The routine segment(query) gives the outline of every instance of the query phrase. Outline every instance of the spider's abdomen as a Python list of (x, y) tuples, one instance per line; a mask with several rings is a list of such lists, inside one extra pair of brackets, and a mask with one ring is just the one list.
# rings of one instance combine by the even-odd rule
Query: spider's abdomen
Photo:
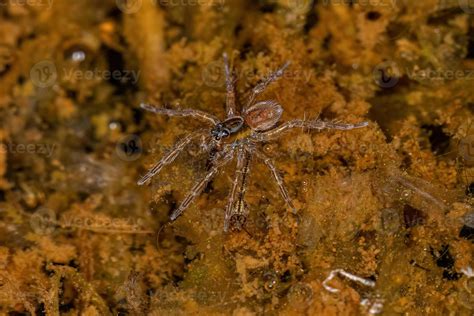
[(247, 109), (244, 113), (245, 122), (252, 130), (259, 131), (264, 131), (269, 129), (276, 125), (280, 119), (283, 112), (282, 107), (275, 101), (263, 101), (254, 105)]

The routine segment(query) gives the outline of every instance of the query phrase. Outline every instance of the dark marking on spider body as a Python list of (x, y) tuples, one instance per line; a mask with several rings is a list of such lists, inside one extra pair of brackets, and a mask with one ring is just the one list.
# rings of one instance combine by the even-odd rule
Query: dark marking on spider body
[(220, 141), (221, 139), (226, 138), (237, 132), (242, 128), (244, 123), (244, 119), (239, 116), (229, 118), (228, 119), (221, 123), (216, 124), (212, 129), (211, 131), (211, 135), (213, 136), (216, 141)]
[(147, 174), (138, 181), (138, 185), (143, 185), (160, 172), (163, 167), (173, 162), (182, 150), (189, 144), (199, 139), (209, 154), (207, 165), (207, 174), (193, 186), (190, 192), (177, 208), (173, 211), (170, 217), (171, 222), (176, 220), (203, 191), (215, 175), (226, 165), (236, 158), (236, 170), (229, 195), (224, 217), (224, 231), (233, 230), (241, 230), (245, 224), (248, 212), (245, 200), (246, 186), (251, 164), (252, 157), (256, 157), (268, 168), (279, 189), (281, 195), (290, 209), (296, 211), (279, 171), (274, 165), (271, 159), (258, 149), (258, 145), (279, 137), (286, 131), (297, 128), (312, 130), (334, 129), (341, 130), (348, 130), (360, 128), (367, 126), (367, 122), (356, 124), (347, 124), (317, 119), (313, 120), (292, 120), (277, 126), (283, 112), (282, 108), (278, 102), (271, 100), (260, 101), (256, 102), (256, 98), (273, 82), (280, 78), (289, 66), (289, 61), (253, 88), (247, 101), (240, 111), (237, 110), (233, 76), (226, 54), (223, 54), (226, 80), (226, 118), (222, 120), (206, 112), (190, 109), (170, 109), (155, 107), (148, 104), (141, 104), (142, 109), (162, 115), (190, 117), (202, 120), (211, 125), (211, 129), (205, 129), (189, 134), (175, 144), (172, 150), (150, 169)]

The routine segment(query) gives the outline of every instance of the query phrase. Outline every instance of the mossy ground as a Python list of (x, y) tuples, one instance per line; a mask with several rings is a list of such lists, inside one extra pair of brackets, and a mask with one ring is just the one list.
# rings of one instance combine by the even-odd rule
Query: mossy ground
[[(343, 315), (367, 314), (371, 310), (360, 303), (383, 301), (383, 314), (472, 315), (474, 308), (474, 287), (467, 269), (474, 266), (472, 204), (474, 193), (474, 49), (474, 9), (465, 1), (293, 1), (287, 0), (141, 1), (31, 1), (3, 1), (0, 10), (0, 141), (4, 144), (0, 153), (0, 312), (6, 315), (106, 315), (179, 315), (195, 313), (201, 315)], [(206, 169), (206, 156), (192, 146), (147, 187), (138, 187), (135, 181), (181, 137), (203, 125), (187, 119), (159, 117), (144, 112), (137, 107), (142, 101), (204, 110), (223, 117), (225, 108), (221, 53), (228, 52), (236, 72), (239, 101), (264, 76), (288, 60), (293, 63), (285, 76), (267, 90), (263, 98), (277, 100), (284, 108), (283, 120), (317, 117), (351, 122), (370, 121), (369, 127), (351, 131), (295, 131), (263, 146), (263, 150), (276, 161), (299, 213), (289, 212), (265, 166), (253, 160), (246, 200), (250, 212), (245, 231), (223, 234), (223, 213), (235, 166), (226, 167), (187, 211), (173, 225), (166, 225), (170, 213)], [(335, 295), (323, 288), (323, 280), (336, 268), (377, 281), (372, 289), (339, 277), (330, 283), (341, 291)]]

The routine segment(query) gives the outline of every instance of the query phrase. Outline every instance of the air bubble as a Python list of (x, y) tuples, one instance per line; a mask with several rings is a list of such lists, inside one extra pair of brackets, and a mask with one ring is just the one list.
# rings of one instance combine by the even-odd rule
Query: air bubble
[(270, 291), (274, 290), (277, 284), (277, 277), (275, 273), (273, 272), (268, 272), (263, 275), (264, 282), (264, 286), (265, 290)]
[(86, 58), (86, 53), (84, 51), (80, 50), (72, 52), (71, 57), (72, 61), (77, 62), (81, 62), (85, 60)]

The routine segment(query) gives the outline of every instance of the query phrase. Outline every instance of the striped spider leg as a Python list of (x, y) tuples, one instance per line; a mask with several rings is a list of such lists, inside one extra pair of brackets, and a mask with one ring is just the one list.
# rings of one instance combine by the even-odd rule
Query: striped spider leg
[(224, 228), (224, 232), (228, 232), (229, 228), (233, 230), (240, 231), (245, 224), (247, 218), (248, 212), (246, 207), (244, 198), (245, 194), (251, 159), (254, 155), (262, 161), (272, 173), (273, 178), (276, 182), (283, 198), (289, 207), (293, 212), (297, 212), (292, 202), (288, 192), (284, 184), (280, 173), (269, 158), (261, 152), (255, 147), (256, 144), (252, 142), (248, 138), (239, 145), (237, 160), (237, 165), (232, 187), (231, 191), (228, 198), (228, 202), (225, 214)]
[(224, 218), (224, 232), (228, 232), (229, 228), (236, 230), (241, 230), (246, 221), (247, 215), (247, 211), (245, 206), (244, 197), (246, 189), (246, 182), (249, 171), (251, 157), (244, 146), (240, 145), (238, 148), (236, 169), (234, 178), (228, 200)]
[(164, 166), (169, 164), (173, 162), (184, 149), (185, 147), (193, 141), (205, 135), (204, 131), (201, 131), (194, 134), (189, 134), (175, 144), (173, 148), (157, 163), (142, 177), (141, 177), (137, 183), (138, 185), (142, 185), (146, 184), (149, 180), (160, 172)]
[(297, 119), (295, 120), (289, 121), (279, 126), (261, 133), (255, 133), (251, 135), (254, 140), (260, 142), (265, 142), (279, 137), (285, 132), (295, 128), (308, 129), (310, 130), (315, 129), (320, 131), (324, 129), (345, 130), (349, 130), (362, 128), (368, 126), (368, 122), (363, 122), (355, 124), (337, 123), (318, 119), (311, 121)]
[[(251, 134), (249, 137), (254, 144), (264, 142), (266, 142), (281, 136), (286, 131), (296, 128), (301, 128), (321, 130), (324, 129), (349, 130), (361, 128), (368, 126), (368, 122), (364, 122), (356, 124), (350, 124), (330, 122), (317, 119), (313, 121), (295, 120), (287, 122), (277, 127), (260, 132), (257, 131)], [(278, 186), (282, 197), (291, 210), (295, 213), (296, 209), (293, 204), (279, 171), (278, 170), (273, 163), (271, 159), (261, 152), (256, 149), (254, 151), (255, 156), (261, 160), (267, 167), (271, 171), (272, 175)], [(277, 108), (272, 111), (277, 112)], [(277, 106), (275, 103), (273, 106)]]
[(213, 115), (199, 110), (191, 109), (176, 109), (160, 108), (143, 102), (140, 106), (142, 109), (158, 114), (173, 117), (171, 116), (184, 117), (190, 117), (198, 119), (207, 121), (213, 125), (217, 125), (220, 121), (218, 118)]
[(233, 158), (234, 154), (234, 150), (231, 146), (226, 146), (223, 151), (221, 158), (217, 158), (212, 167), (202, 179), (197, 182), (183, 201), (177, 209), (173, 211), (170, 217), (170, 221), (175, 221), (187, 208), (194, 200), (204, 189), (209, 182), (216, 176), (220, 169), (229, 163)]
[(285, 71), (290, 65), (291, 64), (288, 60), (285, 64), (275, 71), (271, 73), (263, 80), (252, 89), (250, 96), (245, 107), (242, 112), (244, 112), (251, 106), (252, 106), (257, 96), (264, 92), (269, 85), (277, 80), (281, 77), (282, 77)]
[(228, 56), (225, 52), (223, 55), (224, 65), (224, 69), (226, 81), (225, 83), (226, 85), (226, 110), (227, 118), (229, 118), (233, 117), (237, 115), (236, 108), (236, 101), (234, 81), (234, 77), (232, 71), (232, 70), (229, 64)]
[(277, 184), (281, 195), (284, 200), (293, 213), (296, 213), (296, 208), (295, 208), (283, 181), (283, 179), (280, 174), (280, 171), (276, 168), (271, 159), (261, 152), (257, 150), (255, 150), (255, 154), (267, 167), (271, 172), (273, 177), (273, 178)]

